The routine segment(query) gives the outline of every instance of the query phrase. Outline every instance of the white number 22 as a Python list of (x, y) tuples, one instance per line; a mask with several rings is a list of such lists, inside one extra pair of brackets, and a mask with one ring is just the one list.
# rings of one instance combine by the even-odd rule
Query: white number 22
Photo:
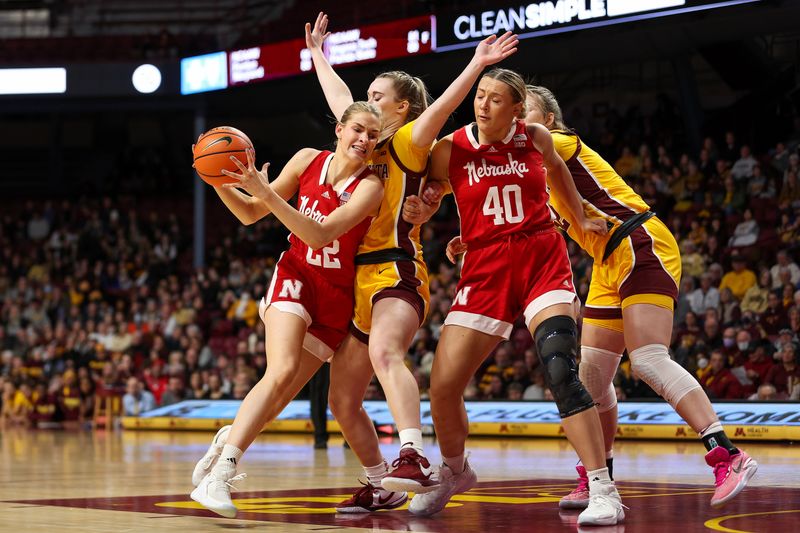
[(341, 268), (340, 260), (334, 256), (339, 252), (340, 246), (338, 240), (334, 240), (330, 246), (324, 247), (321, 251), (321, 253), (314, 250), (309, 247), (306, 258), (308, 263), (315, 266), (320, 266), (324, 268), (337, 269)]

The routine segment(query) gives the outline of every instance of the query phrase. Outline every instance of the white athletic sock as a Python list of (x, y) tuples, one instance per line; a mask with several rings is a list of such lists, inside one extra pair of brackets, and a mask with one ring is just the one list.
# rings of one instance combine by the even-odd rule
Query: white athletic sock
[(612, 481), (609, 475), (608, 468), (605, 467), (603, 468), (591, 471), (587, 471), (587, 476), (591, 482), (606, 482), (611, 483)]
[(385, 460), (379, 464), (374, 466), (367, 467), (363, 467), (367, 478), (370, 483), (379, 489), (381, 486), (381, 480), (387, 475), (388, 471), (388, 466)]
[(454, 457), (443, 457), (443, 461), (450, 469), (454, 474), (459, 474), (463, 472), (465, 468), (465, 454), (463, 453), (459, 455)]
[(411, 447), (416, 450), (418, 454), (424, 456), (421, 429), (417, 428), (409, 428), (398, 431), (401, 444), (401, 448)]
[(243, 454), (243, 451), (237, 447), (229, 444), (225, 444), (220, 457), (213, 469), (213, 471), (219, 474), (231, 475), (231, 473), (235, 473), (239, 462)]
[(701, 438), (706, 436), (708, 434), (715, 433), (723, 431), (723, 427), (720, 421), (716, 421), (699, 432), (699, 435)]

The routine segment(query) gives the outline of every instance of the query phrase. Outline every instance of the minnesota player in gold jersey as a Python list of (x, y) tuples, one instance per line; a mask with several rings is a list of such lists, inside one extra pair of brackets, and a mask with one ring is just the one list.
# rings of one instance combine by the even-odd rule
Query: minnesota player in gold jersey
[[(668, 402), (699, 435), (707, 449), (706, 461), (714, 470), (716, 490), (710, 504), (717, 508), (737, 495), (756, 471), (757, 463), (730, 442), (709, 400), (697, 381), (683, 368), (670, 359), (668, 351), (681, 273), (681, 260), (677, 243), (668, 229), (604, 159), (582, 142), (577, 133), (566, 127), (559, 104), (550, 90), (540, 86), (528, 86), (526, 123), (540, 123), (550, 129), (556, 150), (569, 168), (583, 202), (586, 217), (603, 217), (609, 226), (608, 236), (586, 233), (557, 215), (568, 211), (558, 197), (551, 197), (551, 204), (565, 231), (594, 259), (591, 283), (585, 307), (581, 342), (580, 378), (598, 406), (602, 423), (609, 470), (613, 459), (613, 444), (617, 427), (617, 405), (613, 381), (622, 352), (627, 349), (633, 372)], [(582, 508), (588, 504), (588, 481), (583, 468), (579, 466), (579, 486), (559, 503), (562, 508)]]
[[(350, 446), (364, 467), (369, 483), (352, 497), (337, 506), (339, 513), (360, 513), (399, 506), (406, 501), (404, 491), (424, 492), (431, 481), (431, 469), (422, 447), (418, 383), (404, 363), (407, 351), (427, 312), (429, 297), (427, 269), (423, 260), (419, 226), (407, 223), (400, 215), (405, 197), (419, 194), (425, 184), (430, 147), (448, 118), (465, 97), (485, 67), (498, 62), (516, 51), (517, 37), (509, 32), (500, 37), (491, 36), (479, 44), (471, 61), (440, 98), (428, 107), (426, 88), (420, 79), (398, 71), (381, 74), (373, 80), (367, 91), (368, 101), (382, 110), (383, 130), (370, 167), (384, 180), (385, 192), (379, 212), (362, 242), (356, 261), (355, 309), (351, 331), (331, 361), (330, 407)], [(361, 405), (374, 370), (383, 388), (401, 439), (400, 457), (393, 462), (395, 477), (390, 473), (379, 449), (374, 426)], [(321, 49), (327, 34), (327, 16), (320, 12), (314, 27), (306, 25), (306, 44), (311, 53), (319, 81), (334, 116), (338, 117), (353, 100), (350, 90), (333, 70)]]

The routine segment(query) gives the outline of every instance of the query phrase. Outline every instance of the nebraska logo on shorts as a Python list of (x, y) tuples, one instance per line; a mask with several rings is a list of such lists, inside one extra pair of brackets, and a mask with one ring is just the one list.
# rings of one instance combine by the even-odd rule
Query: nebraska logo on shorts
[(301, 299), (301, 290), (303, 285), (301, 281), (297, 280), (283, 280), (282, 284), (282, 288), (279, 294), (279, 297), (284, 298), (288, 297), (297, 300)]
[(466, 286), (457, 292), (452, 304), (453, 306), (458, 305), (467, 305), (468, 301), (468, 295), (472, 286)]

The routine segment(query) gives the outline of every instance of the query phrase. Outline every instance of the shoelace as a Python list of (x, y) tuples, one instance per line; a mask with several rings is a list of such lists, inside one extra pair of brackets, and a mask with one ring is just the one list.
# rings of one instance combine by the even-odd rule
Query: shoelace
[(359, 479), (359, 481), (362, 485), (362, 487), (356, 491), (352, 497), (353, 501), (357, 501), (366, 494), (372, 495), (372, 494), (377, 488), (369, 482), (365, 483)]
[(215, 481), (224, 483), (233, 491), (239, 490), (236, 486), (237, 483), (243, 480), (247, 477), (247, 473), (241, 473), (226, 480), (219, 478), (215, 478)]
[(612, 507), (616, 507), (616, 503), (620, 505), (625, 509), (629, 509), (630, 508), (623, 504), (618, 500), (608, 495), (602, 494), (595, 494), (590, 497), (590, 500), (599, 501), (604, 505)]
[(725, 481), (729, 474), (731, 463), (728, 461), (724, 461), (717, 463), (714, 467), (715, 484), (718, 488)]
[(577, 492), (588, 491), (589, 482), (588, 477), (584, 477), (582, 476), (577, 479), (578, 481), (578, 486), (571, 492)]
[(396, 459), (392, 463), (392, 467), (395, 468), (405, 464), (416, 465), (420, 464), (420, 455), (416, 454), (411, 454), (401, 455)]
[(215, 453), (212, 455), (208, 455), (204, 457), (201, 465), (203, 469), (208, 469), (211, 465), (214, 460), (221, 454), (224, 445), (214, 444), (212, 447)]

